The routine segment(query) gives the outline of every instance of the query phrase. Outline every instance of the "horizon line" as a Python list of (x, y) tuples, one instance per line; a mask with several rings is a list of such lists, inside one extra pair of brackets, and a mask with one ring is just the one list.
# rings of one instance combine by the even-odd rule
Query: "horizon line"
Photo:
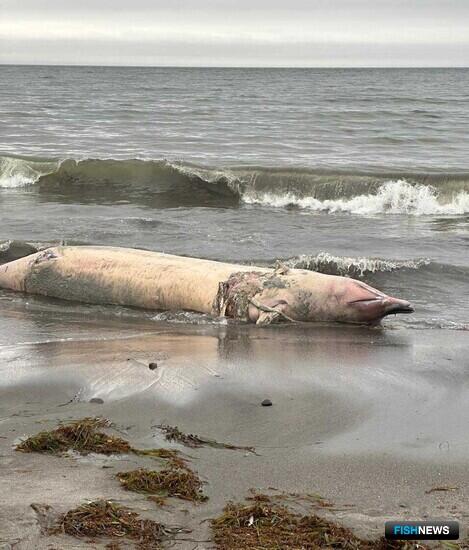
[(1, 62), (0, 66), (37, 67), (78, 67), (113, 68), (157, 68), (180, 69), (329, 69), (428, 69), (469, 69), (469, 65), (438, 65), (432, 66), (428, 65), (388, 65), (384, 66), (374, 65), (332, 65), (328, 66), (322, 65), (226, 65), (153, 65), (138, 65), (140, 64), (131, 65), (83, 63), (23, 63)]

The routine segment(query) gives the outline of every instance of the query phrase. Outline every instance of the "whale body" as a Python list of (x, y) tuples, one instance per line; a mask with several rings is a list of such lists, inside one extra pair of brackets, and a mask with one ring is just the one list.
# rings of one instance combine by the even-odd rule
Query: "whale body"
[(409, 313), (413, 311), (409, 302), (388, 296), (364, 283), (354, 279), (281, 266), (270, 268), (241, 265), (126, 248), (95, 246), (60, 246), (47, 249), (0, 266), (0, 287), (16, 291), (93, 304), (114, 304), (154, 310), (186, 310), (238, 319), (259, 324), (269, 324), (275, 322), (312, 322), (316, 321), (375, 324), (387, 315), (395, 313)]

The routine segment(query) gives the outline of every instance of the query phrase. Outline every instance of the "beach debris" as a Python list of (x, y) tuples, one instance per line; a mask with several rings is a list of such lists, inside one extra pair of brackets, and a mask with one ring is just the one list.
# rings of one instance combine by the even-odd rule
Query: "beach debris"
[(188, 447), (194, 448), (198, 448), (204, 446), (208, 441), (196, 435), (192, 434), (186, 434), (179, 430), (178, 426), (171, 426), (162, 424), (156, 425), (160, 430), (164, 432), (166, 440), (171, 442), (175, 441), (184, 445)]
[(452, 486), (451, 486), (437, 486), (425, 491), (425, 494), (430, 494), (436, 492), (449, 492), (456, 491), (460, 488)]
[(214, 539), (217, 550), (250, 550), (254, 549), (271, 550), (297, 550), (301, 548), (312, 550), (319, 550), (325, 548), (331, 548), (347, 550), (391, 550), (400, 549), (404, 550), (418, 549), (422, 550), (428, 548), (422, 544), (396, 541), (387, 541), (383, 538), (373, 541), (361, 539), (348, 529), (314, 514), (308, 515), (301, 515), (291, 510), (287, 506), (274, 502), (270, 496), (262, 494), (257, 494), (250, 498), (249, 504), (244, 504), (229, 502), (225, 507), (221, 516), (210, 521)]
[(132, 448), (132, 452), (137, 455), (150, 457), (170, 462), (174, 467), (178, 467), (182, 468), (186, 467), (187, 463), (187, 459), (182, 457), (181, 456), (179, 451), (174, 449), (157, 448), (149, 449), (138, 449)]
[(89, 401), (89, 403), (96, 404), (104, 404), (104, 400), (100, 398), (98, 398), (94, 397), (96, 398), (91, 398)]
[(166, 505), (166, 499), (164, 496), (154, 495), (150, 495), (146, 498), (149, 500), (153, 502), (159, 507)]
[(272, 401), (269, 399), (264, 399), (261, 403), (262, 406), (264, 407), (268, 407), (273, 405)]
[(158, 428), (165, 433), (165, 439), (170, 442), (175, 441), (190, 448), (199, 448), (205, 446), (222, 449), (237, 450), (247, 451), (251, 453), (256, 454), (254, 446), (239, 446), (225, 443), (221, 443), (211, 439), (205, 438), (192, 434), (186, 434), (179, 430), (179, 428), (167, 425), (161, 424), (156, 426)]
[(162, 524), (149, 519), (143, 519), (135, 512), (125, 507), (113, 502), (105, 500), (97, 500), (79, 506), (69, 511), (62, 516), (55, 527), (49, 530), (49, 534), (55, 534), (64, 533), (79, 538), (87, 537), (96, 538), (103, 537), (110, 538), (129, 539), (135, 542), (137, 547), (146, 550), (160, 549), (162, 541), (180, 530), (168, 528)]
[(127, 453), (134, 452), (129, 443), (120, 437), (109, 435), (103, 432), (97, 431), (99, 428), (110, 427), (111, 423), (107, 419), (101, 418), (86, 417), (80, 420), (74, 421), (68, 424), (59, 425), (59, 427), (51, 431), (43, 431), (23, 441), (16, 446), (16, 450), (24, 453), (34, 452), (54, 454), (60, 454), (70, 450), (76, 451), (82, 454), (87, 454), (92, 452), (105, 455)]
[(81, 401), (80, 395), (81, 393), (81, 391), (79, 391), (68, 401), (64, 403), (61, 403), (56, 406), (61, 407), (63, 407), (73, 403), (77, 403)]
[(138, 449), (133, 447), (124, 439), (98, 431), (98, 428), (108, 428), (112, 425), (109, 420), (99, 417), (93, 418), (88, 417), (64, 424), (53, 430), (41, 432), (24, 440), (15, 447), (17, 451), (28, 453), (33, 452), (53, 454), (62, 454), (71, 450), (84, 454), (94, 453), (107, 455), (114, 454), (132, 454), (154, 458), (170, 462), (173, 467), (186, 468), (188, 463), (180, 454), (178, 450), (161, 448), (145, 449)]
[(158, 366), (157, 362), (150, 362), (149, 365), (148, 364), (150, 370), (155, 370), (159, 367)]
[(258, 501), (263, 500), (267, 502), (282, 502), (292, 504), (308, 504), (317, 508), (333, 508), (334, 504), (319, 494), (317, 493), (307, 493), (299, 494), (301, 493), (280, 491), (276, 489), (269, 489), (275, 491), (279, 491), (274, 494), (266, 495), (262, 493), (258, 493), (255, 489), (250, 489), (250, 496), (246, 499)]
[(125, 472), (119, 472), (116, 476), (125, 489), (136, 492), (151, 495), (157, 498), (151, 498), (158, 504), (165, 504), (165, 497), (174, 497), (193, 502), (203, 502), (209, 499), (202, 492), (203, 483), (196, 473), (186, 466), (182, 467), (169, 461), (166, 467), (158, 471), (141, 468), (136, 470)]

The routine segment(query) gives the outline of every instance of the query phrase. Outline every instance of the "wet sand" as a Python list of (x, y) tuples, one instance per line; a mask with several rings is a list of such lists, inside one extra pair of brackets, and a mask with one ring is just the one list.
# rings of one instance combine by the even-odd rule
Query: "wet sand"
[[(464, 527), (469, 519), (467, 421), (469, 409), (467, 378), (468, 334), (463, 331), (386, 329), (313, 325), (309, 327), (268, 327), (172, 324), (132, 318), (108, 320), (101, 316), (44, 307), (45, 302), (32, 300), (5, 304), (1, 312), (0, 357), (0, 548), (104, 548), (104, 543), (89, 544), (67, 537), (44, 537), (31, 503), (49, 504), (60, 513), (92, 498), (112, 498), (129, 505), (149, 517), (193, 529), (191, 535), (181, 535), (176, 548), (211, 548), (210, 533), (206, 519), (218, 515), (227, 500), (242, 500), (251, 488), (318, 494), (334, 503), (334, 508), (326, 512), (367, 538), (382, 536), (386, 519), (404, 518), (459, 519)], [(159, 510), (143, 496), (123, 491), (112, 474), (142, 464), (140, 457), (105, 458), (96, 456), (60, 458), (15, 452), (12, 447), (20, 438), (56, 426), (59, 421), (94, 415), (105, 416), (115, 423), (121, 435), (138, 448), (175, 447), (192, 456), (191, 465), (207, 483), (205, 491), (210, 501), (196, 506), (173, 500), (168, 508)], [(157, 425), (163, 423), (225, 443), (254, 446), (258, 454), (211, 448), (189, 449), (166, 442)], [(453, 491), (429, 492), (433, 487), (455, 487)], [(272, 407), (260, 406), (266, 397), (274, 402)], [(147, 367), (153, 360), (159, 365), (155, 371)], [(103, 404), (88, 403), (93, 398), (103, 399)]]

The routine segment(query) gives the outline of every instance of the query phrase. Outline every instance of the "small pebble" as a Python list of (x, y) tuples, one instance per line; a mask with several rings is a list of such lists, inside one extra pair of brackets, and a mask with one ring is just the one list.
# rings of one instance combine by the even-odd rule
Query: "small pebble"
[(272, 401), (269, 399), (264, 399), (261, 404), (261, 405), (265, 407), (270, 406), (272, 406)]
[(158, 364), (156, 362), (153, 362), (149, 363), (149, 369), (152, 370), (156, 370), (158, 368)]
[(104, 402), (104, 400), (100, 398), (91, 398), (89, 402), (91, 403), (98, 404), (103, 404)]

